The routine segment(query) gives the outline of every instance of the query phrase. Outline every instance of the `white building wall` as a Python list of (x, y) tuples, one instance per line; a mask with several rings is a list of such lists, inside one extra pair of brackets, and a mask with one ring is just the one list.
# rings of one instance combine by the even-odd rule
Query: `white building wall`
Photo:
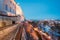
[(16, 5), (16, 15), (20, 15), (20, 21), (24, 21), (24, 17), (23, 12), (20, 6), (18, 5)]

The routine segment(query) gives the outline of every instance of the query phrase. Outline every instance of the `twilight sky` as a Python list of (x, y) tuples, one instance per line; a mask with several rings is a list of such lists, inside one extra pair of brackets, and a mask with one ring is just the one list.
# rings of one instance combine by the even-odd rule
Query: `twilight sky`
[(23, 11), (24, 15), (26, 19), (39, 19), (37, 20), (46, 19), (60, 19), (60, 0), (16, 0), (16, 1), (21, 7)]

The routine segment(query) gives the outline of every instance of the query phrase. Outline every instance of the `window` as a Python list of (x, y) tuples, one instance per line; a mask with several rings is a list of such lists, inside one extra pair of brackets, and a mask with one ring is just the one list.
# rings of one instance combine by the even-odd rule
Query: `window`
[(13, 12), (14, 14), (14, 9)]
[(12, 13), (14, 13), (14, 10), (12, 8)]
[(16, 11), (14, 9), (13, 13), (16, 14)]
[(11, 13), (11, 9), (10, 7), (10, 11)]
[(8, 5), (5, 5), (5, 10), (8, 10)]

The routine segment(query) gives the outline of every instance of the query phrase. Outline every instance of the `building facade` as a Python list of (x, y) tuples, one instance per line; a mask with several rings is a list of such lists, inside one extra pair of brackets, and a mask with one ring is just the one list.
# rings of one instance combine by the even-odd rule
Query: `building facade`
[(16, 2), (15, 4), (14, 0), (0, 0), (0, 11), (5, 12), (1, 14), (12, 16), (14, 16), (16, 13)]
[[(16, 3), (14, 0), (0, 0), (0, 26), (4, 25), (8, 25), (12, 24), (12, 21), (14, 23), (15, 22), (19, 20), (19, 21), (24, 19), (22, 15), (23, 15), (23, 14), (20, 8)], [(19, 16), (18, 17), (18, 15), (19, 15)]]
[(17, 19), (19, 19), (19, 21), (24, 21), (24, 18), (22, 10), (20, 6), (18, 5), (16, 5), (16, 15), (17, 15), (21, 16)]

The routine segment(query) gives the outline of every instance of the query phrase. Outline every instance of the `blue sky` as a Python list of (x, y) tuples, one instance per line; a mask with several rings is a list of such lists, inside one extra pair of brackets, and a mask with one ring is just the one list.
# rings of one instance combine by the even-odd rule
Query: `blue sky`
[(46, 19), (60, 19), (60, 0), (18, 0), (20, 1), (16, 0), (17, 4), (18, 2), (21, 7), (23, 11), (24, 15), (26, 19), (39, 19), (37, 20)]

